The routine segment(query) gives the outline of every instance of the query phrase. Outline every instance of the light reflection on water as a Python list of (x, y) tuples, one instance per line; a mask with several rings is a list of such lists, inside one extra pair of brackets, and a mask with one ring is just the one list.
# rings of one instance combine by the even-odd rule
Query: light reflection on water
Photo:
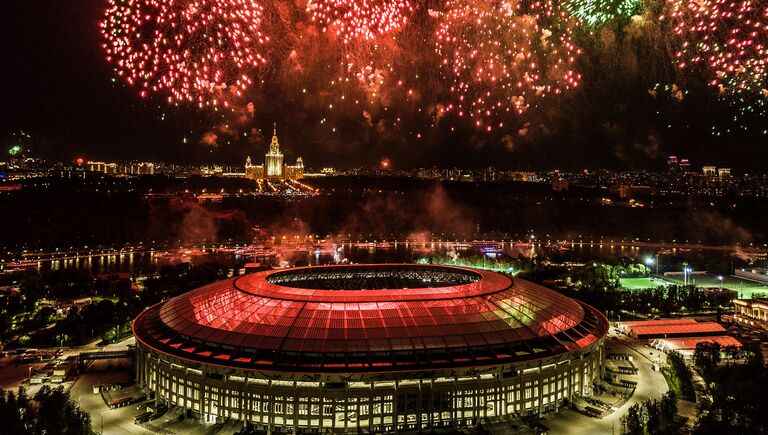
[[(467, 257), (480, 255), (479, 246), (464, 246), (456, 247), (448, 243), (408, 243), (398, 242), (381, 247), (347, 244), (338, 245), (342, 249), (334, 259), (333, 249), (325, 249), (320, 253), (311, 248), (304, 252), (290, 254), (267, 261), (275, 265), (310, 265), (331, 264), (339, 260), (357, 263), (392, 263), (415, 262), (420, 258), (434, 254)], [(49, 271), (73, 269), (87, 269), (93, 274), (128, 272), (135, 276), (158, 271), (162, 266), (186, 261), (196, 264), (212, 261), (219, 262), (231, 268), (241, 268), (245, 263), (259, 260), (228, 253), (211, 252), (206, 255), (186, 257), (157, 258), (150, 251), (105, 255), (82, 256), (73, 258), (39, 261), (41, 271)], [(647, 257), (656, 255), (661, 250), (657, 248), (642, 246), (620, 246), (605, 244), (595, 244), (548, 246), (543, 244), (529, 245), (515, 245), (505, 242), (502, 246), (504, 255), (514, 258), (528, 258), (547, 259), (554, 262), (574, 262), (632, 260), (640, 262)], [(662, 250), (661, 264), (684, 260), (704, 262), (712, 259), (730, 260), (733, 251), (722, 250), (686, 249), (682, 250)]]

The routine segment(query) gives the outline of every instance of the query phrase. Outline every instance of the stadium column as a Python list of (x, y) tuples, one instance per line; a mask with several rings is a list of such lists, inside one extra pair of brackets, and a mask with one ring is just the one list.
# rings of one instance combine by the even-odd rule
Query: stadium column
[(344, 395), (344, 430), (346, 434), (348, 431), (348, 425), (350, 409), (349, 394), (348, 390), (349, 386), (349, 382), (345, 382)]
[(372, 427), (373, 429), (374, 399), (375, 395), (374, 394), (374, 383), (372, 380), (370, 383), (370, 388), (368, 404), (368, 420), (369, 418), (368, 431), (373, 432)]
[[(244, 403), (247, 399), (247, 385), (246, 387), (238, 390), (238, 417), (241, 421), (245, 422), (244, 411)], [(243, 423), (244, 428), (245, 424)]]
[(252, 422), (252, 416), (253, 400), (252, 395), (248, 387), (248, 371), (246, 371), (244, 375), (244, 379), (245, 391), (246, 391), (245, 395), (247, 399), (247, 409), (246, 416), (240, 416), (243, 420), (243, 426), (245, 427), (247, 426), (246, 422)]
[(206, 414), (205, 405), (207, 401), (205, 399), (205, 380), (202, 376), (197, 383), (198, 387), (198, 410), (199, 408), (201, 418), (206, 419)]
[(144, 357), (141, 348), (137, 345), (135, 354), (136, 356), (136, 380), (139, 388), (142, 388), (144, 385), (143, 368), (144, 364)]
[(568, 390), (567, 394), (568, 396), (568, 403), (573, 402), (573, 366), (571, 363), (574, 361), (568, 357), (568, 364), (567, 373), (568, 373), (566, 381), (566, 387)]
[[(509, 400), (510, 389), (508, 384), (504, 385), (502, 381), (503, 377), (501, 373), (499, 380), (501, 386), (502, 384), (501, 391), (502, 396), (500, 403), (503, 404), (503, 410), (499, 410), (496, 415), (504, 415), (508, 414)], [(514, 391), (514, 389), (511, 390)]]
[(208, 423), (210, 418), (210, 405), (211, 401), (207, 395), (209, 390), (204, 379), (201, 383), (201, 413), (205, 422)]
[[(475, 387), (472, 391), (473, 396), (473, 416), (475, 425), (478, 425), (480, 421), (480, 389)], [(480, 375), (476, 375), (476, 384), (474, 385), (479, 385), (481, 381)]]
[(605, 347), (604, 342), (600, 344), (599, 349), (600, 358), (599, 363), (599, 379), (604, 379), (605, 370), (605, 366), (604, 362), (606, 357), (605, 351)]
[(428, 425), (429, 429), (434, 429), (434, 378), (430, 379), (428, 399)]
[(142, 387), (142, 378), (141, 373), (142, 357), (140, 349), (139, 350), (138, 345), (135, 352), (136, 363), (135, 370), (136, 385), (140, 388)]
[(418, 396), (416, 402), (416, 423), (418, 431), (421, 432), (422, 428), (422, 409), (423, 379), (419, 377), (418, 390)]
[(457, 377), (458, 376), (454, 375), (453, 382), (453, 387), (450, 395), (451, 401), (451, 426), (455, 428), (457, 426), (456, 422), (458, 409), (459, 404), (457, 400), (458, 393), (457, 384)]
[(336, 426), (336, 414), (337, 398), (333, 396), (329, 398), (331, 405), (330, 409), (331, 411), (331, 427), (333, 430), (333, 432), (335, 432)]
[(319, 423), (320, 427), (324, 427), (325, 412), (325, 403), (326, 399), (324, 394), (322, 391), (322, 387), (323, 383), (321, 381), (321, 391), (320, 396), (318, 401), (319, 407)]
[(560, 363), (563, 361), (559, 360), (555, 363), (555, 368), (554, 379), (550, 386), (550, 394), (554, 399), (554, 410), (556, 414), (561, 406), (561, 401), (563, 398), (562, 392), (563, 384), (562, 377), (563, 369)]
[(544, 383), (543, 381), (544, 377), (542, 369), (542, 362), (540, 359), (539, 363), (538, 372), (537, 384), (538, 383), (538, 395), (537, 399), (538, 407), (538, 415), (541, 416), (543, 407), (543, 387)]
[[(185, 419), (187, 415), (187, 402), (188, 388), (186, 385), (187, 374), (187, 370), (185, 367), (183, 370), (183, 379), (185, 380), (180, 380), (175, 383), (176, 387), (177, 401), (178, 402), (180, 396), (181, 396), (183, 415)], [(183, 393), (178, 392), (182, 391)]]
[[(555, 390), (554, 394), (555, 400), (555, 413), (559, 412), (560, 402), (562, 399), (562, 393), (561, 393), (563, 385), (561, 380), (562, 378), (563, 369), (561, 364), (561, 360), (556, 361), (555, 380), (554, 379)], [(551, 394), (551, 388), (550, 391)]]
[(294, 434), (298, 433), (299, 409), (299, 397), (298, 384), (294, 379), (293, 384), (294, 389), (293, 400), (293, 432)]
[(271, 435), (273, 431), (274, 425), (275, 403), (274, 397), (274, 393), (272, 389), (272, 380), (270, 379), (267, 386), (268, 396), (268, 428), (267, 435)]
[(501, 409), (502, 405), (504, 388), (503, 387), (503, 378), (501, 369), (497, 369), (496, 378), (496, 385), (494, 397), (495, 397), (495, 401), (493, 411), (495, 416), (500, 416), (504, 414)]
[(161, 376), (159, 373), (159, 364), (157, 360), (153, 360), (150, 356), (149, 362), (151, 371), (151, 375), (154, 379), (150, 379), (150, 387), (154, 389), (154, 404), (156, 408), (159, 401), (159, 392), (160, 388)]
[(515, 399), (516, 404), (515, 406), (518, 414), (522, 414), (526, 408), (525, 404), (526, 400), (526, 391), (524, 387), (525, 383), (523, 370), (518, 370), (517, 382), (518, 380), (514, 401)]
[(399, 384), (399, 380), (395, 380), (395, 384), (393, 397), (392, 404), (392, 412), (393, 430), (394, 434), (398, 432), (398, 400)]

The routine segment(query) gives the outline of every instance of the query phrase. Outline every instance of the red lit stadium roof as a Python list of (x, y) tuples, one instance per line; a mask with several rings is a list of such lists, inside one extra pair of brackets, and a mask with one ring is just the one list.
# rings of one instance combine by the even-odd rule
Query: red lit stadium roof
[(493, 272), (453, 267), (424, 265), (347, 265), (313, 267), (261, 272), (208, 285), (152, 307), (137, 318), (134, 327), (137, 339), (156, 350), (189, 360), (263, 370), (322, 373), (329, 372), (385, 372), (497, 364), (550, 356), (583, 348), (603, 337), (607, 330), (607, 320), (594, 309), (541, 286)]

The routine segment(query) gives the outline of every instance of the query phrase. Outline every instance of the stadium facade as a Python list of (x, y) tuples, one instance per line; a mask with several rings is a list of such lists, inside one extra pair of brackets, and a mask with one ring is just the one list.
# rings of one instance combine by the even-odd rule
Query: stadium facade
[(601, 377), (608, 321), (596, 309), (530, 282), (487, 271), (432, 265), (346, 265), (298, 268), (261, 272), (211, 284), (151, 307), (138, 316), (133, 327), (137, 342), (137, 381), (153, 397), (208, 422), (238, 419), (270, 432), (361, 432), (380, 433), (473, 425), (486, 418), (533, 415), (556, 410), (577, 396), (591, 394), (593, 382)]

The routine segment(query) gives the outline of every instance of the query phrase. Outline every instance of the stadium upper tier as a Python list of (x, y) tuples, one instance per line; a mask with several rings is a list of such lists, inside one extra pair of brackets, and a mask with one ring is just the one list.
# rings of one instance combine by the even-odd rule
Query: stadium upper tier
[(139, 316), (134, 323), (134, 334), (142, 344), (159, 352), (187, 360), (236, 368), (295, 373), (372, 373), (422, 371), (514, 363), (577, 351), (601, 339), (606, 333), (608, 325), (604, 317), (593, 308), (541, 286), (493, 272), (448, 266), (387, 264), (308, 267), (255, 273), (205, 286), (151, 307)]

